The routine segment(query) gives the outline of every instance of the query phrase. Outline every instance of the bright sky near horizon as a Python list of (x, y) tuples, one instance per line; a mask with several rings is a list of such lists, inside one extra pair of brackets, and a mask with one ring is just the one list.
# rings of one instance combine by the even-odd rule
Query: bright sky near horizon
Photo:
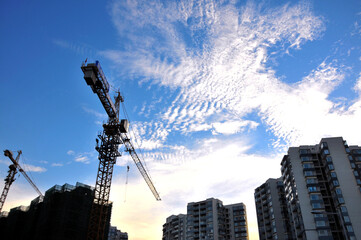
[[(82, 182), (94, 186), (98, 164), (95, 139), (107, 117), (97, 97), (85, 83), (80, 65), (87, 58), (89, 63), (98, 59), (112, 87), (123, 92), (138, 151), (144, 158), (155, 185), (162, 198), (161, 203), (156, 201), (127, 153), (119, 159), (114, 172), (111, 199), (114, 203), (112, 223), (135, 240), (150, 240), (161, 239), (163, 225), (168, 215), (186, 213), (186, 203), (213, 197), (222, 200), (224, 204), (244, 202), (247, 208), (250, 239), (258, 239), (257, 222), (253, 197), (254, 189), (270, 178), (280, 177), (280, 163), (289, 146), (317, 144), (322, 137), (343, 136), (349, 145), (361, 145), (361, 2), (356, 0), (306, 1), (190, 1), (163, 1), (114, 0), (110, 1), (0, 1), (0, 67), (2, 74), (0, 81), (0, 149), (23, 150), (21, 161), (42, 192), (57, 184)], [(36, 193), (22, 176), (11, 187), (4, 210), (21, 205), (29, 205)], [(2, 190), (10, 161), (0, 154), (0, 186)], [(129, 184), (125, 186), (126, 164), (130, 166)]]

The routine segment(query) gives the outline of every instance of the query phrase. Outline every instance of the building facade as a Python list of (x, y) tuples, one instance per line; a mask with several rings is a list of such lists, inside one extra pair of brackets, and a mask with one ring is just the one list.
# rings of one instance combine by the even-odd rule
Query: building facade
[[(44, 198), (38, 197), (31, 202), (30, 206), (26, 207), (21, 206), (10, 210), (9, 214), (3, 214), (0, 218), (0, 225), (1, 239), (35, 239), (39, 240), (52, 239), (60, 240), (64, 239), (86, 239), (91, 208), (94, 196), (94, 189), (88, 185), (77, 183), (75, 187), (66, 183), (62, 186), (56, 185), (45, 192)], [(107, 222), (110, 223), (111, 208), (110, 208)], [(104, 239), (108, 238), (108, 232), (107, 230)]]
[(186, 240), (186, 230), (187, 216), (184, 214), (180, 214), (178, 215), (172, 215), (166, 219), (166, 223), (163, 226), (163, 235), (162, 240)]
[(269, 179), (263, 184), (256, 189), (254, 194), (256, 207), (259, 235), (260, 240), (271, 240), (275, 239), (282, 240), (289, 240), (293, 239), (290, 221), (285, 194), (284, 185), (281, 177), (277, 179)]
[(333, 239), (348, 239), (350, 240), (361, 239), (361, 182), (360, 177), (361, 171), (361, 147), (357, 146), (348, 146), (346, 142), (340, 137), (334, 138), (323, 138), (319, 144), (306, 146), (294, 147), (289, 148), (287, 156), (286, 154), (281, 163), (281, 168), (282, 176), (285, 187), (286, 198), (290, 215), (293, 233), (296, 239), (307, 239), (311, 240), (316, 239), (324, 240)]
[[(177, 239), (198, 240), (202, 239), (211, 240), (248, 240), (248, 230), (246, 212), (246, 206), (242, 203), (227, 205), (223, 205), (222, 201), (212, 198), (198, 202), (192, 202), (187, 204), (187, 215), (179, 215), (175, 216), (173, 215), (167, 218), (167, 223), (163, 225), (163, 240)], [(179, 238), (172, 238), (176, 236), (171, 234), (173, 233)]]
[(113, 226), (112, 225), (109, 229), (108, 240), (128, 240), (128, 234), (125, 232), (121, 232), (121, 230), (118, 230), (117, 227)]
[(227, 210), (228, 217), (227, 218), (229, 225), (230, 234), (230, 238), (228, 239), (243, 240), (248, 239), (248, 227), (247, 223), (246, 206), (242, 203), (238, 203), (236, 204), (226, 205), (225, 207)]

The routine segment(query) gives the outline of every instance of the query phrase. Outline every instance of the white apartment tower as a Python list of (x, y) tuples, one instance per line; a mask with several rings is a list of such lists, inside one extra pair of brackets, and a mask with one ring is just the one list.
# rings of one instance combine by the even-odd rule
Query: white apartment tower
[(361, 182), (360, 178), (361, 172), (361, 147), (357, 146), (348, 146), (346, 142), (339, 136), (334, 138), (322, 138), (319, 144), (306, 146), (294, 147), (289, 148), (287, 156), (286, 154), (281, 163), (281, 169), (287, 202), (291, 225), (295, 239), (300, 240), (328, 240), (335, 239), (361, 240)]
[[(163, 226), (163, 240), (173, 240), (177, 239), (182, 240), (184, 239), (189, 240), (248, 240), (248, 233), (246, 212), (246, 208), (244, 204), (240, 203), (228, 205), (223, 205), (222, 201), (212, 198), (203, 201), (187, 203), (187, 215), (182, 215), (182, 214), (175, 216), (173, 215), (167, 218), (167, 222)], [(184, 234), (184, 228), (186, 225), (186, 234)], [(184, 222), (186, 218), (185, 225)]]

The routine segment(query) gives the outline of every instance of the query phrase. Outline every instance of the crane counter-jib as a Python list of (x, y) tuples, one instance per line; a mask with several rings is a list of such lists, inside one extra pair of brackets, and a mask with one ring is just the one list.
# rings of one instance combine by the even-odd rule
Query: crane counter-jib
[(84, 63), (81, 67), (82, 70), (84, 74), (84, 78), (86, 81), (88, 85), (90, 85), (94, 93), (96, 92), (95, 88), (101, 88), (107, 93), (109, 92), (109, 88), (110, 86), (106, 78), (99, 62), (99, 61), (94, 62), (96, 63), (90, 63), (86, 65)]

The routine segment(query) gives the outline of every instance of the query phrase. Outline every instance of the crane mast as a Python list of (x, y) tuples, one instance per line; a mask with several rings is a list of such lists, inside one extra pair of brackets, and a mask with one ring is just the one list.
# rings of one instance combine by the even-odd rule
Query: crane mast
[(124, 144), (125, 148), (130, 154), (143, 177), (157, 200), (161, 200), (160, 197), (133, 146), (127, 133), (128, 131), (129, 123), (127, 119), (119, 120), (119, 110), (120, 102), (125, 101), (118, 91), (114, 104), (109, 94), (109, 85), (98, 61), (94, 63), (84, 64), (81, 67), (84, 74), (84, 78), (87, 83), (100, 100), (109, 118), (107, 123), (103, 125), (103, 132), (98, 136), (96, 148), (99, 154), (99, 164), (95, 188), (95, 194), (91, 212), (88, 234), (88, 238), (93, 240), (106, 238), (105, 233), (107, 218), (110, 208), (109, 196), (114, 165), (117, 158), (121, 155), (118, 149), (120, 144)]
[(15, 160), (13, 157), (13, 153), (9, 150), (5, 150), (4, 153), (5, 156), (9, 157), (9, 159), (14, 163), (9, 166), (8, 174), (6, 178), (5, 179), (5, 184), (0, 200), (0, 213), (4, 204), (11, 185), (15, 180), (15, 176), (18, 170), (32, 186), (39, 195), (43, 197), (43, 195), (34, 183), (29, 177), (19, 164), (19, 160), (20, 156), (22, 153), (22, 151), (18, 151), (18, 154)]

